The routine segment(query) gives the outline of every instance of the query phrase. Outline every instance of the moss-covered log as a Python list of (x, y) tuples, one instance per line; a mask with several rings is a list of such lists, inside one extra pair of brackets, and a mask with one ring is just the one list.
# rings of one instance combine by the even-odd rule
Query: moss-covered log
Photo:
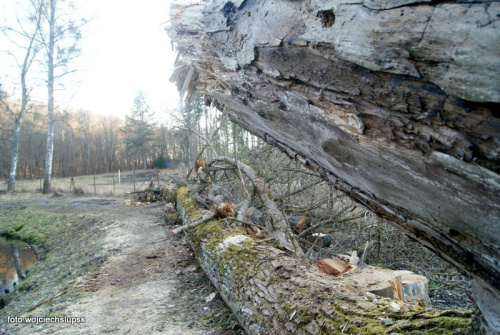
[(500, 2), (496, 1), (362, 0), (247, 1), (209, 0), (198, 1), (172, 0), (169, 34), (179, 53), (172, 79), (188, 98), (195, 90), (204, 93), (207, 101), (225, 112), (229, 119), (313, 169), (333, 185), (367, 208), (392, 222), (407, 234), (472, 277), (474, 300), (483, 313), (491, 333), (500, 333), (500, 175)]
[[(344, 275), (337, 278), (322, 274), (312, 265), (293, 255), (274, 241), (259, 242), (246, 235), (241, 228), (216, 220), (212, 220), (186, 232), (188, 241), (192, 247), (201, 266), (248, 334), (395, 334), (399, 333), (412, 334), (472, 334), (471, 312), (445, 311), (439, 312), (411, 304), (379, 297), (366, 291), (362, 284), (351, 279), (349, 275)], [(189, 195), (190, 191), (187, 187), (180, 187), (177, 193), (177, 204), (178, 208), (185, 225), (204, 215), (199, 206)]]

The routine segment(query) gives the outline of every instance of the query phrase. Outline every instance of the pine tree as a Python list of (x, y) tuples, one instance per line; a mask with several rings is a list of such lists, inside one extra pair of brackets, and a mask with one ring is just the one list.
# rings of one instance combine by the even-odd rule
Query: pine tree
[(154, 133), (153, 129), (154, 125), (152, 121), (155, 114), (151, 111), (146, 99), (144, 92), (139, 91), (135, 97), (132, 112), (130, 116), (126, 115), (126, 124), (121, 130), (125, 135), (125, 142), (127, 151), (129, 156), (142, 159), (143, 169), (147, 169), (147, 154), (150, 149), (152, 140)]

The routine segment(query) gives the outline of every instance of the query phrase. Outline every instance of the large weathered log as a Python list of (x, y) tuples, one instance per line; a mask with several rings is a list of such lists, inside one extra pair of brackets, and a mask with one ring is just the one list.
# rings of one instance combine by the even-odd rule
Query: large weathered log
[[(433, 334), (440, 333), (467, 334), (471, 333), (471, 312), (451, 311), (438, 312), (411, 304), (380, 297), (369, 292), (377, 281), (376, 275), (370, 276), (370, 271), (378, 271), (374, 268), (363, 274), (364, 269), (358, 269), (337, 277), (327, 276), (319, 272), (316, 267), (295, 256), (275, 242), (257, 242), (245, 234), (244, 230), (231, 224), (225, 225), (223, 221), (213, 220), (186, 231), (188, 240), (205, 272), (248, 334), (390, 334), (416, 332)], [(202, 213), (200, 206), (189, 195), (189, 188), (179, 188), (177, 205), (185, 224), (189, 223)], [(390, 288), (388, 277), (383, 279)]]
[[(368, 208), (393, 222), (408, 234), (475, 278), (476, 301), (483, 310), (490, 309), (489, 315), (500, 315), (491, 310), (492, 306), (500, 306), (500, 163), (500, 80), (500, 3), (494, 1), (362, 0), (247, 1), (202, 0), (198, 1), (173, 1), (169, 33), (181, 55), (172, 78), (186, 93), (196, 89), (205, 93), (212, 104), (225, 109), (230, 119), (314, 169), (334, 185)], [(500, 317), (487, 320), (491, 327), (500, 332)], [(494, 296), (486, 299), (484, 291)]]

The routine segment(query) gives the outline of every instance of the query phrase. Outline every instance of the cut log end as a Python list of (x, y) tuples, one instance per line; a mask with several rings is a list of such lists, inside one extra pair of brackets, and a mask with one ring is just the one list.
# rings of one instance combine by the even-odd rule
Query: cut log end
[(339, 259), (333, 258), (335, 259), (323, 259), (317, 262), (317, 265), (320, 271), (328, 275), (339, 276), (345, 273), (351, 269), (353, 269), (351, 265), (344, 262)]

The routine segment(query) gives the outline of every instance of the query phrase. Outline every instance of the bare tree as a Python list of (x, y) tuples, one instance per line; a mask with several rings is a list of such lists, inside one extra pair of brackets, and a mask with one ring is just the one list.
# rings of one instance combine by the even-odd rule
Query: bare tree
[[(30, 89), (28, 88), (27, 79), (28, 73), (33, 63), (38, 52), (40, 51), (41, 45), (37, 39), (40, 31), (40, 26), (42, 11), (41, 3), (35, 0), (30, 1), (31, 12), (28, 17), (24, 22), (17, 18), (17, 27), (5, 27), (1, 30), (5, 35), (17, 49), (23, 50), (23, 55), (22, 60), (18, 59), (18, 55), (11, 51), (8, 52), (14, 59), (20, 70), (21, 104), (19, 112), (14, 111), (2, 98), (2, 105), (4, 105), (6, 112), (11, 115), (14, 121), (14, 125), (12, 131), (12, 145), (8, 184), (8, 191), (11, 192), (15, 190), (16, 178), (16, 174), (19, 157), (19, 147), (22, 123), (25, 115), (28, 109)], [(28, 25), (27, 29), (24, 25)]]
[(75, 72), (67, 69), (73, 59), (79, 55), (79, 51), (77, 45), (81, 37), (80, 28), (86, 23), (86, 19), (82, 19), (78, 22), (71, 18), (70, 13), (64, 10), (72, 9), (72, 3), (69, 3), (65, 9), (57, 4), (65, 2), (56, 0), (49, 0), (44, 12), (45, 26), (41, 35), (43, 44), (46, 50), (47, 58), (47, 88), (48, 92), (47, 133), (46, 152), (44, 176), (43, 193), (46, 194), (50, 192), (53, 160), (54, 144), (54, 91), (55, 82), (70, 73)]

